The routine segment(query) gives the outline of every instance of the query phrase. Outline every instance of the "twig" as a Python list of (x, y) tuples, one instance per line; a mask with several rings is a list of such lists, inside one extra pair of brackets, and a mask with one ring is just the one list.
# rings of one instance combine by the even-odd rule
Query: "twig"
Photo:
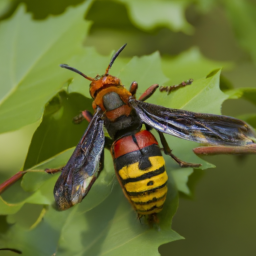
[(208, 146), (198, 147), (194, 149), (193, 150), (195, 154), (200, 155), (207, 155), (226, 154), (256, 154), (256, 144), (251, 144), (253, 145), (241, 146)]

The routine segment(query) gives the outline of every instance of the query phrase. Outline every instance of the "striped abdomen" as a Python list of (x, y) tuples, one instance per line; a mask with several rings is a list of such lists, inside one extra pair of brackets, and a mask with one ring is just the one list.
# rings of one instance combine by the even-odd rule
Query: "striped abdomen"
[(114, 159), (116, 174), (126, 196), (139, 215), (147, 215), (160, 212), (166, 199), (167, 189), (166, 185), (168, 178), (165, 168), (165, 162), (157, 142), (153, 135), (148, 131), (144, 130), (132, 135), (124, 137), (114, 142), (112, 148), (112, 155)]

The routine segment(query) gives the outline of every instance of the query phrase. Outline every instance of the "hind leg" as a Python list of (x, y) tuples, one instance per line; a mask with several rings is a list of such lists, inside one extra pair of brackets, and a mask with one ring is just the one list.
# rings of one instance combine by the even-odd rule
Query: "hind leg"
[(163, 146), (163, 149), (165, 154), (170, 156), (182, 167), (200, 167), (201, 165), (202, 164), (198, 164), (188, 163), (179, 159), (179, 158), (172, 154), (172, 151), (169, 146), (163, 134), (164, 133), (158, 132), (160, 137), (161, 142)]

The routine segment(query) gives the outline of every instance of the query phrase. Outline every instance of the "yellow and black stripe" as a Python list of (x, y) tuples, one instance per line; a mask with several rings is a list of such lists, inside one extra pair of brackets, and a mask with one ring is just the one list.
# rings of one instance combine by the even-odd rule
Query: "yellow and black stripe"
[[(151, 133), (147, 131), (142, 131), (144, 136), (137, 136), (128, 141), (126, 136), (124, 146), (126, 145), (126, 150), (122, 149), (122, 155), (114, 159), (115, 167), (119, 180), (127, 197), (139, 215), (148, 215), (160, 212), (163, 208), (167, 193), (167, 185), (166, 185), (168, 178), (165, 168), (165, 162), (157, 142)], [(150, 141), (154, 141), (156, 143), (142, 143), (141, 140)], [(131, 143), (135, 144), (137, 150), (131, 152), (135, 147)], [(146, 147), (141, 148), (141, 146), (146, 145)], [(122, 143), (122, 141), (117, 141), (118, 143)]]

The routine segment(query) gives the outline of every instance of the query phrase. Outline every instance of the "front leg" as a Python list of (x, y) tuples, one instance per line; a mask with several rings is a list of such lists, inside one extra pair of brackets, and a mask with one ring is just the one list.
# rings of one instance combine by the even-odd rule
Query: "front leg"
[(163, 146), (163, 149), (165, 154), (170, 156), (182, 167), (200, 167), (201, 165), (202, 164), (198, 164), (188, 163), (181, 160), (179, 158), (172, 154), (172, 151), (169, 146), (163, 134), (164, 133), (158, 132), (160, 137), (161, 142)]
[(89, 122), (91, 121), (93, 116), (90, 111), (86, 110), (83, 111), (78, 115), (73, 118), (73, 122), (76, 124), (78, 124), (85, 120), (87, 120)]
[(176, 90), (182, 87), (184, 87), (188, 85), (191, 85), (193, 81), (193, 79), (189, 79), (188, 81), (184, 81), (177, 85), (169, 86), (161, 86), (159, 90), (160, 90), (160, 92), (165, 91), (168, 93), (166, 94), (170, 94), (172, 92), (170, 91)]
[(139, 99), (140, 101), (144, 101), (146, 100), (153, 95), (153, 94), (159, 86), (158, 84), (154, 84), (148, 88), (140, 97)]
[(132, 95), (134, 96), (135, 95), (138, 88), (138, 83), (135, 81), (131, 83), (130, 88), (129, 90)]
[(50, 169), (45, 169), (45, 172), (51, 174), (57, 173), (58, 172), (62, 172), (62, 171), (64, 167), (60, 167), (62, 168)]

